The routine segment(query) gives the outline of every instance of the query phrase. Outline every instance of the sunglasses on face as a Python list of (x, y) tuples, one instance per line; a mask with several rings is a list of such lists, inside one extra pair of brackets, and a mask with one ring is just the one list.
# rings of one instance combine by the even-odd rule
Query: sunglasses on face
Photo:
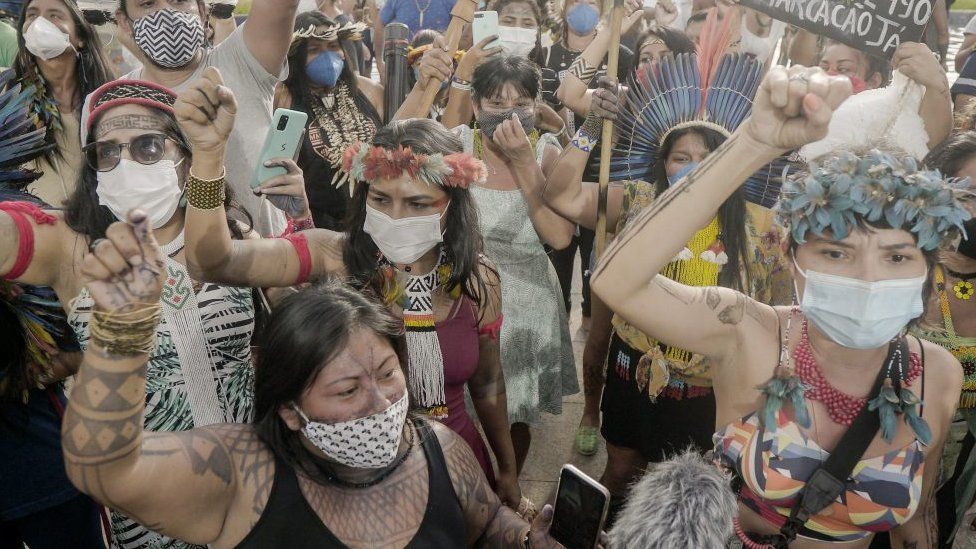
[(131, 159), (144, 165), (152, 165), (166, 158), (166, 149), (165, 144), (167, 140), (173, 141), (172, 137), (162, 134), (155, 133), (140, 135), (125, 143), (119, 143), (107, 141), (99, 141), (86, 145), (83, 149), (88, 165), (93, 169), (100, 172), (112, 171), (120, 162), (123, 148), (127, 148)]

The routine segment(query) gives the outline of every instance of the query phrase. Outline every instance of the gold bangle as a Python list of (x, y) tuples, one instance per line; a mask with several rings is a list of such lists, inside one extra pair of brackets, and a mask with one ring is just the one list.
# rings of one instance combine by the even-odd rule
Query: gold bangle
[(152, 352), (155, 346), (156, 330), (161, 317), (161, 304), (158, 302), (132, 311), (120, 313), (112, 313), (96, 309), (92, 311), (92, 316), (89, 325), (90, 343), (98, 346), (110, 355), (129, 356)]
[(225, 171), (223, 171), (220, 177), (215, 179), (209, 180), (201, 179), (195, 176), (191, 170), (188, 176), (185, 190), (187, 202), (192, 207), (202, 210), (213, 210), (223, 206), (226, 198), (225, 185)]

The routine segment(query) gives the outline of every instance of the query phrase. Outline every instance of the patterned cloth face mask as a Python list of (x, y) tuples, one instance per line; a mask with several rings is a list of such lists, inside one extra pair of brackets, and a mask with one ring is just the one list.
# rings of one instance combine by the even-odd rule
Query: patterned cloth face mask
[(513, 113), (516, 114), (526, 135), (530, 134), (535, 128), (535, 112), (529, 108), (523, 107), (516, 107), (498, 112), (491, 112), (484, 110), (480, 110), (476, 117), (478, 128), (487, 139), (491, 139), (496, 128), (502, 123), (511, 119)]
[(152, 63), (164, 68), (175, 69), (186, 66), (193, 58), (204, 44), (204, 32), (200, 19), (196, 14), (168, 9), (163, 9), (135, 20), (132, 25), (135, 42)]
[(396, 458), (408, 410), (408, 399), (405, 390), (403, 396), (383, 411), (367, 416), (347, 421), (332, 423), (313, 422), (296, 404), (292, 406), (305, 423), (302, 432), (307, 439), (330, 459), (349, 467), (373, 469), (389, 466)]

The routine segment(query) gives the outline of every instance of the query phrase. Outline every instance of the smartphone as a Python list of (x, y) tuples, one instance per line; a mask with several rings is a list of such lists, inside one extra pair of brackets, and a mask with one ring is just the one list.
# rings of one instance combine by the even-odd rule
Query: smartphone
[[(499, 32), (498, 15), (496, 11), (479, 11), (474, 13), (472, 25), (473, 43), (476, 45), (486, 38), (493, 36), (498, 36)], [(496, 46), (498, 41), (488, 45), (485, 49)]]
[(307, 119), (307, 114), (287, 109), (277, 108), (274, 113), (272, 122), (265, 139), (260, 156), (252, 177), (251, 188), (256, 188), (273, 177), (288, 173), (284, 168), (277, 166), (268, 168), (264, 165), (266, 161), (278, 158), (295, 158), (304, 137)]
[(571, 464), (567, 464), (562, 467), (559, 479), (550, 534), (554, 539), (569, 549), (595, 549), (607, 516), (610, 498), (609, 490)]

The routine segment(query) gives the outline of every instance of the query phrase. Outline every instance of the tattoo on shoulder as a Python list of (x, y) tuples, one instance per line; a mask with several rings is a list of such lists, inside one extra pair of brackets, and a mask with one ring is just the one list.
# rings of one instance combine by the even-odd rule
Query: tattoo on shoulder
[(742, 293), (735, 293), (735, 302), (728, 305), (719, 312), (718, 317), (719, 321), (725, 324), (736, 325), (741, 322), (745, 310), (745, 306), (747, 299)]

